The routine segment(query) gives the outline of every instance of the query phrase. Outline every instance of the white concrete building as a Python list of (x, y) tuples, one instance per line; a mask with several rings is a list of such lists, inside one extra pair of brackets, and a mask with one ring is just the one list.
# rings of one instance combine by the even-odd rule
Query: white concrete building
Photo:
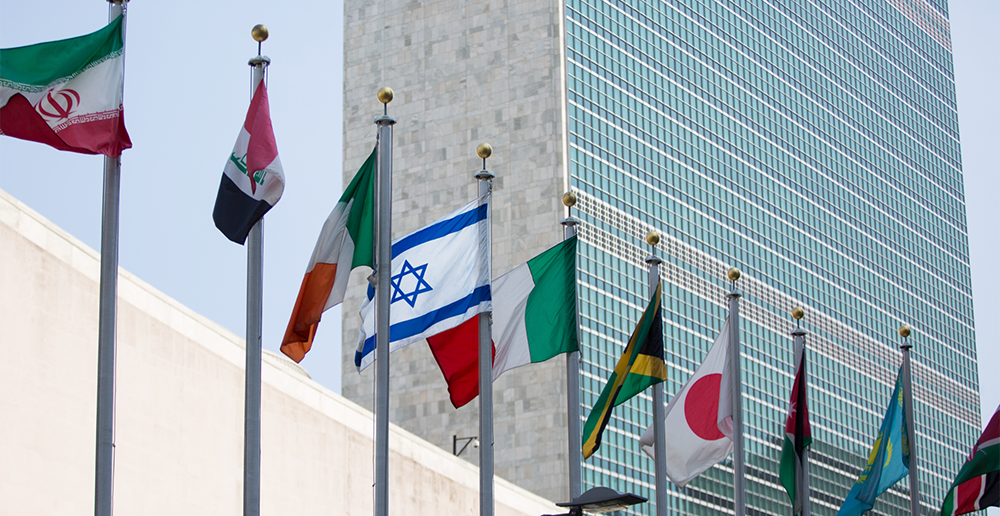
[[(95, 438), (99, 255), (4, 192), (0, 191), (0, 398), (0, 514), (7, 516), (82, 515), (93, 514)], [(238, 514), (242, 503), (244, 341), (122, 270), (119, 275), (116, 440), (114, 508), (115, 515), (205, 515)], [(263, 369), (261, 514), (367, 515), (372, 513), (373, 414), (310, 380), (306, 372), (285, 358), (265, 352)], [(477, 468), (393, 425), (390, 432), (390, 507), (404, 508), (407, 515), (478, 515), (478, 472)], [(553, 504), (503, 480), (496, 479), (497, 515), (533, 515), (560, 512)]]

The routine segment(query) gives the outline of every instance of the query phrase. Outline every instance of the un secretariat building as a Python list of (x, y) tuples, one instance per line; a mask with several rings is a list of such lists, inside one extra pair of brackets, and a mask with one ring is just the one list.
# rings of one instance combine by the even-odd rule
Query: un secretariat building
[[(967, 234), (948, 8), (945, 0), (518, 0), (471, 2), (436, 0), (345, 0), (345, 180), (352, 177), (375, 143), (376, 89), (387, 85), (396, 91), (388, 112), (397, 119), (394, 140), (394, 237), (413, 231), (475, 197), (476, 145), (488, 141), (495, 149), (486, 166), (496, 174), (492, 213), (494, 278), (561, 240), (562, 192), (571, 189), (580, 195), (574, 214), (582, 219), (579, 271), (582, 413), (585, 418), (610, 374), (647, 299), (644, 234), (653, 229), (663, 234), (664, 328), (669, 380), (663, 386), (669, 400), (705, 357), (725, 318), (726, 269), (740, 267), (748, 508), (749, 514), (790, 514), (789, 501), (777, 478), (784, 417), (792, 381), (791, 307), (804, 306), (811, 379), (813, 511), (834, 515), (866, 461), (900, 366), (898, 326), (911, 323), (921, 499), (926, 515), (936, 509), (979, 430), (979, 397)], [(566, 361), (561, 357), (508, 372), (495, 385), (496, 474), (557, 502), (567, 500)], [(392, 355), (392, 421), (450, 451), (455, 438), (477, 436), (477, 403), (456, 410), (449, 404), (445, 383), (426, 345), (419, 343)], [(652, 421), (650, 392), (616, 409), (600, 451), (582, 466), (583, 487), (606, 486), (653, 498), (653, 462), (640, 450), (637, 438)], [(724, 461), (681, 490), (671, 484), (670, 514), (732, 514), (732, 463)], [(353, 365), (361, 288), (344, 306), (343, 395), (371, 407), (374, 367), (359, 375)], [(904, 480), (880, 498), (873, 514), (908, 513), (908, 485)], [(653, 514), (653, 501), (632, 507), (629, 513)], [(461, 456), (476, 463), (476, 452), (470, 448)]]

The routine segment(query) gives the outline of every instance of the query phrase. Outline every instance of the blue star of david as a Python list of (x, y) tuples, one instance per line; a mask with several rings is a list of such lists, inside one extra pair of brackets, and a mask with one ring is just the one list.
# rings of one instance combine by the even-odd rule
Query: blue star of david
[[(390, 303), (391, 304), (401, 300), (405, 301), (409, 306), (414, 307), (418, 295), (424, 293), (434, 290), (423, 278), (427, 268), (427, 263), (414, 268), (408, 261), (404, 260), (404, 264), (400, 273), (391, 277), (391, 282), (393, 291)], [(408, 293), (403, 293), (403, 282), (407, 275), (413, 276), (416, 281), (412, 291)]]

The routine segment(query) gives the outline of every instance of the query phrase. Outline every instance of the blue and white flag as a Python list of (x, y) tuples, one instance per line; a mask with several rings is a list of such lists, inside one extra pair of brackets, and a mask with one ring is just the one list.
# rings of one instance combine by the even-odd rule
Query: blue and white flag
[[(428, 226), (394, 241), (392, 245), (392, 261), (390, 315), (390, 351), (395, 351), (407, 345), (456, 326), (482, 312), (491, 310), (489, 238), (489, 193)], [(375, 316), (374, 289), (369, 287), (367, 297), (361, 308), (362, 320), (355, 359), (359, 372), (375, 361)]]
[(877, 497), (908, 474), (909, 448), (903, 399), (902, 367), (897, 377), (897, 382), (877, 438), (869, 455), (868, 463), (848, 495), (839, 511), (837, 516), (858, 516), (872, 509)]

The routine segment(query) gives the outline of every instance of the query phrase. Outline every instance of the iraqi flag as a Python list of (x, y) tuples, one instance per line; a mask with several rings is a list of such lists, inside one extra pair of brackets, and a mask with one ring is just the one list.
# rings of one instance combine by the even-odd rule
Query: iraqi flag
[[(493, 344), (493, 382), (508, 370), (532, 363), (543, 362), (560, 354), (578, 351), (576, 293), (576, 261), (577, 237), (574, 236), (547, 250), (492, 282), (493, 314), (492, 336)], [(427, 338), (431, 350), (446, 380), (452, 404), (457, 408), (467, 404), (479, 394), (478, 359), (478, 321), (474, 318), (454, 328)]]
[(793, 515), (801, 512), (802, 500), (796, 498), (797, 478), (802, 475), (802, 459), (804, 450), (811, 445), (812, 440), (808, 414), (805, 377), (806, 365), (806, 352), (803, 348), (795, 375), (785, 427), (785, 433), (780, 461), (780, 481), (788, 493), (793, 505)]
[(376, 151), (374, 150), (351, 181), (324, 224), (310, 260), (281, 345), (281, 352), (296, 362), (300, 362), (311, 347), (323, 312), (341, 303), (344, 299), (350, 273), (354, 268), (362, 266), (374, 267), (373, 249), (374, 201), (374, 184)]
[[(731, 435), (732, 413), (726, 413), (726, 407), (731, 407), (731, 390), (722, 386), (730, 384), (722, 380), (731, 374), (729, 367), (730, 325), (728, 318), (720, 333), (702, 364), (670, 402), (666, 408), (664, 430), (666, 436), (666, 472), (672, 482), (681, 488), (710, 467), (726, 458), (733, 451), (733, 442), (727, 435)], [(654, 445), (654, 429), (651, 425), (641, 436), (640, 443), (647, 454), (655, 458)]]
[(613, 408), (624, 403), (650, 386), (663, 382), (666, 378), (666, 368), (664, 360), (661, 300), (662, 294), (662, 283), (658, 281), (653, 296), (634, 330), (624, 351), (588, 417), (584, 426), (582, 440), (582, 455), (586, 459), (592, 456), (600, 446), (603, 432), (610, 420)]
[(1000, 407), (998, 407), (958, 474), (942, 505), (941, 516), (954, 516), (982, 510), (988, 507), (1000, 507)]
[(122, 101), (124, 60), (123, 17), (119, 16), (106, 27), (88, 35), (62, 40), (0, 50), (0, 134), (45, 144), (60, 150), (115, 157), (132, 145), (124, 125)]
[[(410, 344), (449, 329), (492, 309), (490, 281), (489, 240), (489, 193), (431, 224), (392, 242), (390, 301), (390, 351), (395, 351)], [(374, 362), (376, 346), (374, 289), (370, 287), (360, 311), (362, 318), (354, 364), (360, 372)]]
[(284, 178), (271, 123), (266, 88), (262, 79), (255, 91), (245, 120), (230, 156), (225, 166), (214, 209), (213, 218), (218, 229), (233, 242), (244, 244), (250, 229), (281, 197), (284, 185)]

